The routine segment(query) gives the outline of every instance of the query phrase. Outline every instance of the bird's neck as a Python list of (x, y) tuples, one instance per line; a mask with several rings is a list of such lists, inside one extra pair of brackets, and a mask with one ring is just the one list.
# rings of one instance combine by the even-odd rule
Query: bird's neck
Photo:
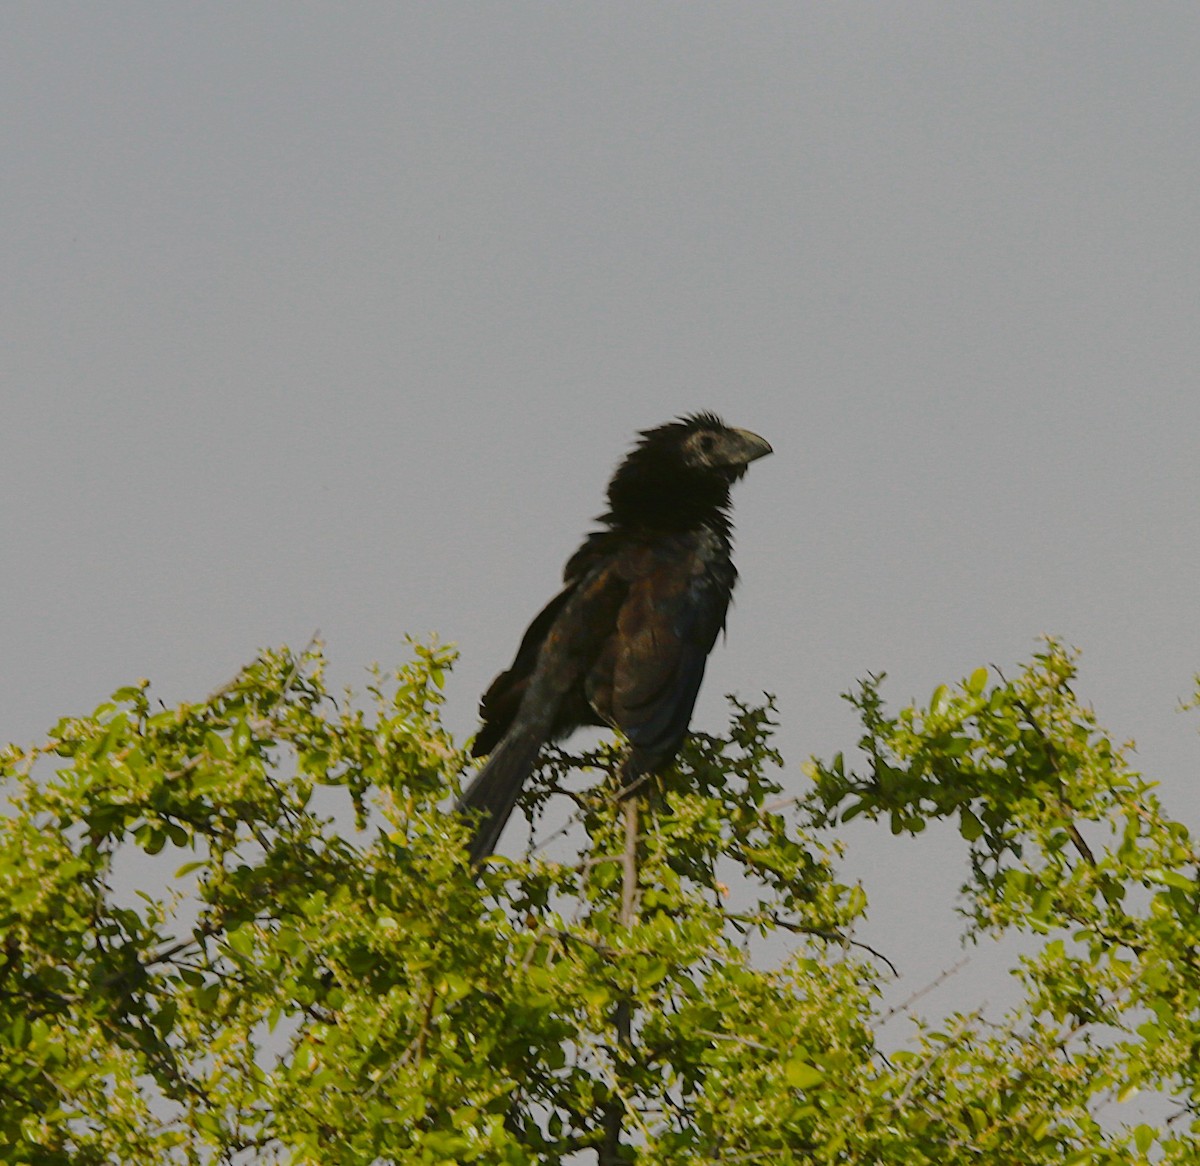
[(678, 507), (671, 507), (665, 510), (652, 506), (607, 513), (602, 519), (613, 532), (640, 537), (686, 534), (690, 532), (707, 532), (717, 538), (728, 553), (732, 544), (732, 524), (727, 514), (720, 510), (708, 509), (690, 513)]
[(706, 526), (729, 535), (730, 525), (727, 510), (730, 504), (730, 484), (714, 476), (680, 474), (677, 468), (639, 465), (622, 468), (610, 484), (608, 495), (610, 510), (604, 519), (614, 527), (663, 531), (683, 531)]

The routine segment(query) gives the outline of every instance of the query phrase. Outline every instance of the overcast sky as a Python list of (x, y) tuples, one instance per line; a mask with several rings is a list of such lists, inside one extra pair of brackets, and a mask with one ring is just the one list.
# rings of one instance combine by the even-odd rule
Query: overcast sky
[[(336, 681), (363, 684), (367, 663), (402, 661), (405, 635), (435, 632), (462, 648), (446, 719), (462, 737), (474, 730), (477, 694), (502, 666), (602, 503), (605, 481), (638, 429), (705, 407), (766, 436), (777, 450), (735, 490), (739, 594), (693, 723), (720, 731), (726, 691), (778, 693), (789, 787), (802, 788), (802, 760), (853, 746), (857, 727), (839, 694), (879, 670), (896, 704), (990, 662), (1012, 669), (1050, 632), (1083, 650), (1081, 691), (1119, 738), (1133, 737), (1171, 812), (1200, 828), (1197, 717), (1175, 711), (1200, 665), (1197, 433), (1200, 429), (1200, 6), (1190, 3), (947, 3), (133, 4), (6, 3), (0, 10), (3, 450), (0, 736), (25, 742), (141, 675), (166, 702), (204, 696), (264, 646), (326, 638)], [(915, 985), (957, 957), (952, 909), (964, 854), (952, 831), (891, 841), (884, 826), (853, 828), (847, 869), (873, 892), (869, 934)]]

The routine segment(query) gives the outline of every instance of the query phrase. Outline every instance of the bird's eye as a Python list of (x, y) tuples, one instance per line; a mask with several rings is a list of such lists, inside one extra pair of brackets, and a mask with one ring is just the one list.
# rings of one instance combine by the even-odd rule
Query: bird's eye
[(704, 453), (710, 453), (714, 449), (716, 442), (715, 437), (710, 434), (704, 434), (699, 438), (698, 443), (699, 449)]

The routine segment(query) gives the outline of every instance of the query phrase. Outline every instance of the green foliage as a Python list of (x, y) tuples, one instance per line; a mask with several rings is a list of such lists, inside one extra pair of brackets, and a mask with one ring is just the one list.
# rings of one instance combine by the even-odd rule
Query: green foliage
[[(36, 749), (8, 748), (0, 759), (12, 806), (0, 829), (0, 1163), (565, 1163), (598, 1157), (640, 1163), (1195, 1163), (1200, 1122), (1200, 907), (1195, 846), (1072, 693), (1073, 661), (1052, 644), (1012, 683), (981, 670), (919, 707), (888, 714), (875, 679), (852, 697), (865, 726), (857, 761), (811, 762), (803, 793), (785, 797), (771, 740), (772, 708), (736, 704), (726, 736), (693, 738), (676, 768), (643, 792), (635, 911), (622, 907), (623, 811), (610, 782), (617, 750), (551, 758), (529, 806), (567, 792), (591, 840), (578, 863), (493, 859), (476, 882), (462, 862), (465, 828), (445, 811), (465, 761), (438, 721), (448, 649), (415, 645), (413, 662), (370, 686), (370, 712), (326, 693), (319, 651), (268, 653), (205, 702), (155, 711), (145, 682), (119, 691), (90, 717), (63, 719)], [(1024, 932), (1039, 944), (1019, 967), (1024, 1005), (998, 1023), (973, 1014), (921, 1029), (906, 1049), (885, 1057), (876, 1042), (880, 964), (851, 937), (866, 896), (837, 879), (837, 824), (859, 815), (915, 835), (936, 818), (956, 821), (970, 856), (963, 899), (968, 935)], [(1174, 1096), (1173, 1121), (1130, 1128), (1098, 1120), (1105, 1103), (1141, 1088)], [(761, 968), (747, 952), (760, 937), (782, 935), (793, 953), (780, 967)], [(144, 890), (120, 896), (135, 858)], [(583, 795), (573, 771), (591, 766)], [(616, 1120), (622, 1146), (604, 1143)]]

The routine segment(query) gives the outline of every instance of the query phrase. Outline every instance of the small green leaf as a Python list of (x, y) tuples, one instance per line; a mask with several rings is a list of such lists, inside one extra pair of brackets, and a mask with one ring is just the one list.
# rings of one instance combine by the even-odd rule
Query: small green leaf
[(965, 840), (972, 842), (979, 838), (984, 832), (983, 824), (970, 810), (964, 807), (960, 811), (960, 833)]
[(248, 750), (252, 740), (252, 734), (249, 726), (243, 718), (235, 724), (231, 736), (230, 745), (235, 756), (243, 756)]
[(1152, 872), (1153, 877), (1165, 885), (1186, 891), (1194, 891), (1198, 889), (1196, 880), (1177, 871), (1160, 869)]
[(804, 1090), (810, 1089), (819, 1084), (824, 1078), (824, 1072), (809, 1061), (800, 1057), (790, 1059), (784, 1066), (785, 1078), (791, 1087)]
[(144, 823), (135, 830), (135, 837), (138, 843), (147, 854), (152, 855), (159, 854), (166, 844), (167, 836), (164, 830), (159, 827)]

